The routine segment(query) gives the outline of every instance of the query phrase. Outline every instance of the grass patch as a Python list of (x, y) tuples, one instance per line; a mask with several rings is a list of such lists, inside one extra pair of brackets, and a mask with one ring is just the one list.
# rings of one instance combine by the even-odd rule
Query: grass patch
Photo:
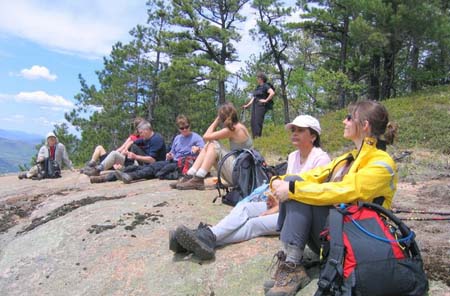
[[(426, 149), (447, 155), (450, 154), (450, 86), (432, 88), (403, 97), (381, 101), (388, 109), (390, 116), (390, 120), (399, 124), (399, 131), (398, 136), (394, 144), (395, 150), (406, 149)], [(328, 113), (318, 118), (321, 124), (322, 130), (321, 140), (323, 149), (335, 156), (354, 147), (352, 143), (343, 138), (343, 118), (347, 113), (347, 109), (344, 109)], [(255, 140), (255, 146), (266, 158), (269, 163), (277, 162), (280, 158), (284, 159), (290, 152), (294, 150), (289, 140), (289, 136), (283, 125), (277, 125), (269, 123), (264, 125), (263, 136)]]

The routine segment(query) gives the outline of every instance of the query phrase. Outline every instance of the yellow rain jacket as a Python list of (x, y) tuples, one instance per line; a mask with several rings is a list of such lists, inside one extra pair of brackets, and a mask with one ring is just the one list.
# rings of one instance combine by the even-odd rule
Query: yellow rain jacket
[[(384, 151), (376, 148), (376, 140), (373, 138), (365, 138), (361, 149), (359, 155), (356, 149), (337, 158), (328, 165), (324, 167), (319, 167), (298, 175), (305, 181), (296, 181), (290, 182), (289, 191), (289, 198), (307, 204), (321, 206), (343, 203), (353, 203), (358, 201), (371, 202), (376, 198), (381, 196), (384, 197), (383, 207), (390, 209), (397, 185), (398, 180), (396, 164), (390, 156)], [(331, 173), (339, 171), (347, 163), (346, 159), (350, 157), (350, 153), (354, 160), (347, 174), (343, 176), (342, 181), (334, 182), (328, 182)], [(288, 175), (285, 175), (280, 177), (283, 179)]]

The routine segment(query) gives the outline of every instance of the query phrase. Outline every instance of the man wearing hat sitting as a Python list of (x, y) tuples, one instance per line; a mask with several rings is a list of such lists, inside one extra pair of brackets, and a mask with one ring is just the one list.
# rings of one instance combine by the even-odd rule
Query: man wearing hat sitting
[(59, 143), (57, 137), (53, 132), (49, 132), (47, 135), (45, 144), (40, 148), (37, 157), (36, 162), (37, 164), (31, 168), (28, 172), (23, 172), (19, 173), (18, 178), (21, 179), (28, 178), (37, 179), (41, 179), (45, 177), (43, 173), (45, 160), (47, 159), (54, 160), (59, 166), (59, 168), (62, 168), (62, 164), (66, 165), (70, 170), (74, 170), (72, 163), (69, 158), (68, 154), (65, 147), (62, 143)]

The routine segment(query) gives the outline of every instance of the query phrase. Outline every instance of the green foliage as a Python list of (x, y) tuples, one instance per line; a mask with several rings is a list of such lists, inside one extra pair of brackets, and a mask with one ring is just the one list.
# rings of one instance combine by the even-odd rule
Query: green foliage
[[(450, 154), (450, 87), (429, 88), (427, 90), (415, 93), (410, 96), (387, 100), (383, 102), (389, 112), (391, 121), (396, 122), (399, 126), (398, 136), (394, 142), (394, 146), (398, 149), (425, 149)], [(341, 110), (330, 112), (318, 117), (322, 127), (321, 143), (324, 150), (335, 156), (343, 152), (354, 148), (353, 143), (343, 138), (343, 124), (342, 122), (347, 112), (346, 108)], [(265, 124), (262, 137), (255, 140), (255, 147), (263, 153), (273, 159), (284, 158), (294, 149), (290, 144), (288, 133), (285, 130), (283, 125)]]

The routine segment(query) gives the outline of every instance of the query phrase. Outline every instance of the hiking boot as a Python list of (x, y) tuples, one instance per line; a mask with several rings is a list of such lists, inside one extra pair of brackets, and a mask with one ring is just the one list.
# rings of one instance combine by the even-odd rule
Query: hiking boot
[(194, 231), (182, 225), (178, 227), (175, 233), (175, 237), (179, 244), (187, 250), (193, 252), (199, 259), (204, 260), (209, 260), (213, 259), (215, 254), (215, 250), (216, 238), (213, 232), (206, 225), (201, 223), (198, 229)]
[(176, 231), (172, 230), (170, 231), (169, 232), (169, 249), (175, 253), (184, 253), (188, 251), (180, 244), (178, 242), (176, 238)]
[(97, 162), (92, 160), (91, 160), (87, 162), (85, 166), (87, 167), (91, 167), (94, 168), (97, 164)]
[(119, 180), (123, 181), (123, 183), (128, 184), (130, 184), (132, 180), (133, 182), (133, 177), (131, 175), (121, 171), (117, 170), (114, 173), (116, 178)]
[(194, 177), (187, 181), (176, 185), (176, 189), (181, 190), (204, 190), (205, 188), (204, 182), (204, 178), (199, 178), (201, 177), (194, 176)]
[(266, 296), (294, 296), (298, 291), (306, 286), (311, 280), (302, 264), (296, 264), (292, 262), (286, 261), (280, 264), (275, 274), (276, 276), (274, 285), (271, 289), (267, 291)]
[(26, 172), (21, 172), (18, 174), (18, 178), (21, 179), (27, 178), (27, 172), (25, 171)]
[(98, 169), (94, 167), (89, 167), (87, 166), (83, 168), (83, 174), (87, 175), (88, 176), (99, 176), (100, 174), (100, 170), (98, 170)]
[(106, 174), (103, 175), (97, 176), (91, 176), (90, 179), (90, 183), (94, 184), (95, 183), (101, 183), (110, 181), (108, 179), (108, 175)]
[[(267, 293), (274, 285), (276, 281), (275, 280), (280, 269), (280, 265), (284, 263), (286, 259), (286, 254), (282, 251), (280, 250), (273, 256), (271, 265), (269, 268), (269, 272), (271, 272), (272, 273), (274, 268), (276, 268), (274, 273), (271, 275), (271, 279), (265, 281), (263, 285), (264, 289), (264, 292)], [(274, 261), (275, 257), (276, 259), (275, 263)]]
[(176, 182), (170, 183), (169, 185), (172, 189), (176, 189), (178, 184), (184, 183), (193, 178), (193, 176), (191, 175), (184, 175)]

